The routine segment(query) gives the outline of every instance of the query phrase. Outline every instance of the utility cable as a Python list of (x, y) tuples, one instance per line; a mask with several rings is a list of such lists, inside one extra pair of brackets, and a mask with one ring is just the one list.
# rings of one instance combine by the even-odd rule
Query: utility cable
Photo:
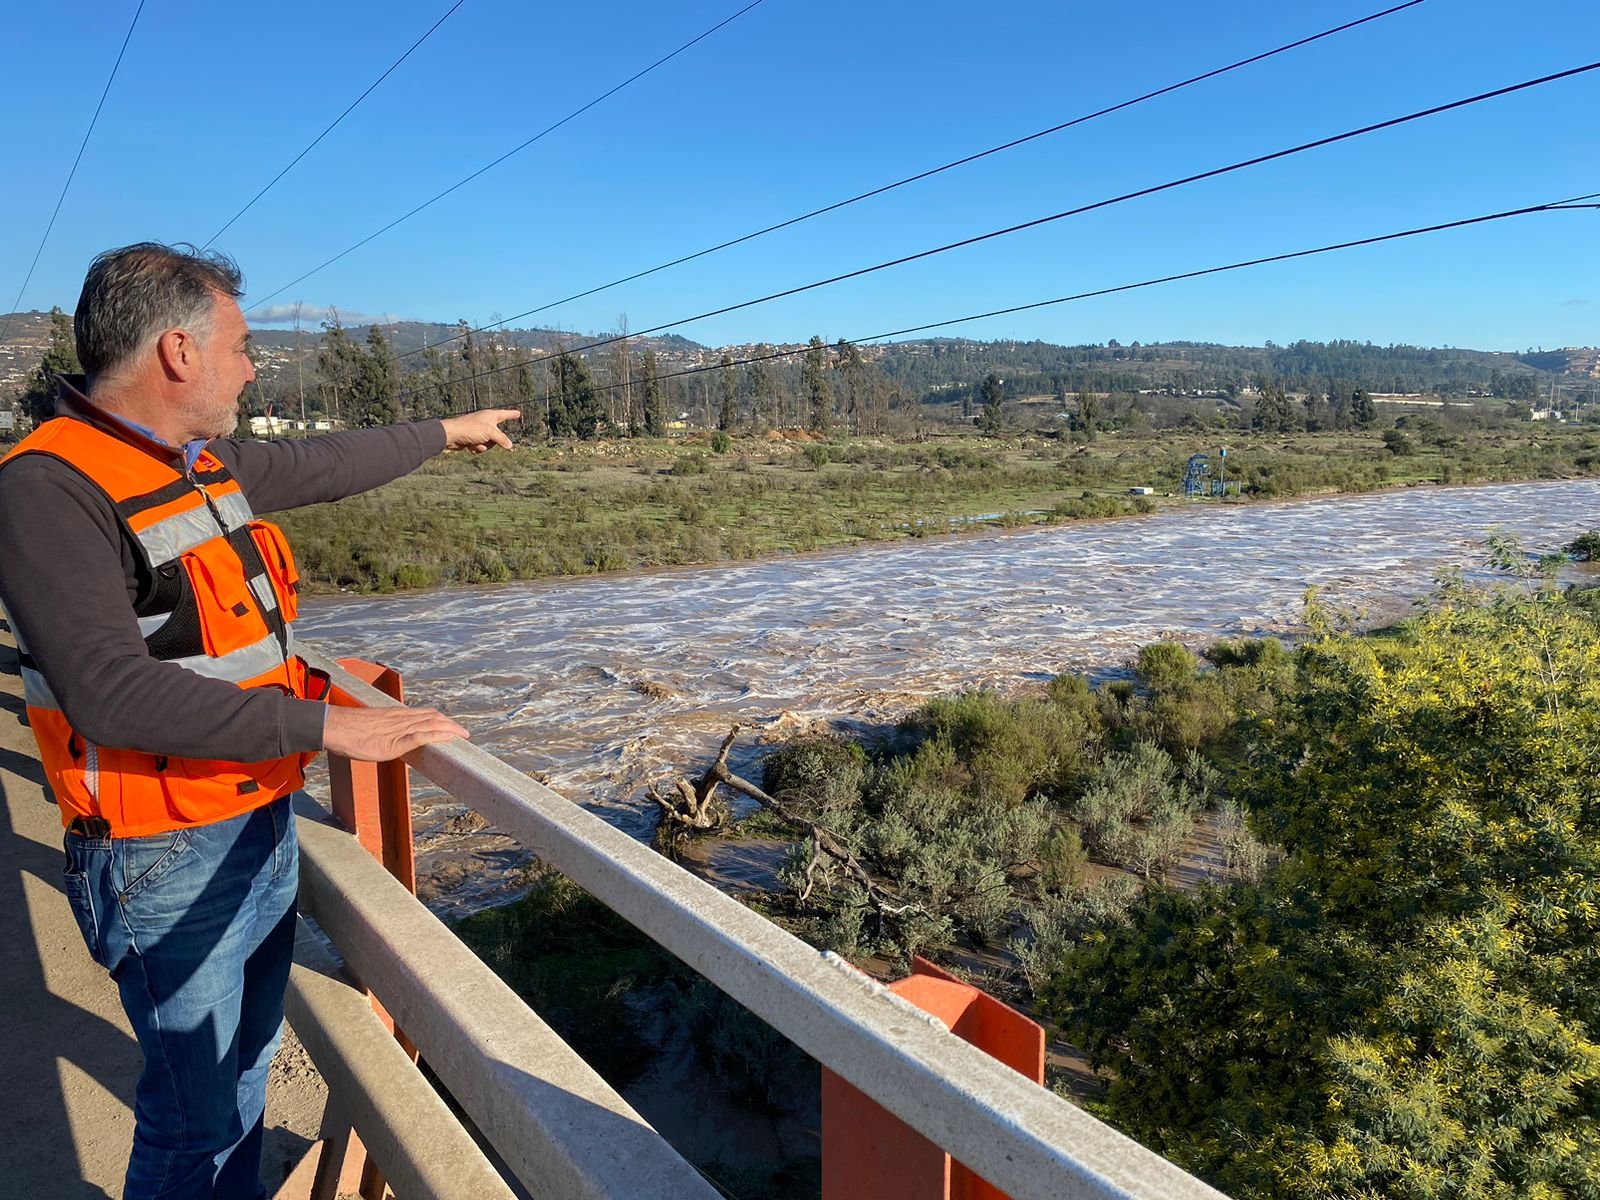
[(145, 0), (140, 0), (95, 110), (51, 215), (10, 312), (0, 330), (0, 342), (4, 341), (12, 320), (26, 290), (61, 208), (95, 127), (143, 9)]
[[(1409, 0), (1403, 3), (1129, 99), (926, 170), (706, 248), (470, 330), (474, 334), (483, 332), (725, 250), (891, 191), (1115, 113), (1386, 17), (1421, 4), (1424, 0)], [(444, 340), (398, 356), (404, 358), (460, 339), (466, 334), (456, 334)]]
[(253, 311), (396, 227), (527, 148), (574, 119), (686, 51), (761, 4), (764, 0), (752, 0), (748, 4), (723, 20), (521, 143), (360, 240), (251, 305), (249, 311)]
[(342, 112), (264, 186), (253, 197), (204, 243), (202, 250), (208, 247), (247, 212), (357, 107), (452, 15), (464, 4), (466, 0), (456, 0), (455, 4), (375, 80)]
[[(1600, 60), (1586, 65), (1562, 71), (1287, 148), (1059, 212), (805, 284), (624, 334), (607, 337), (574, 348), (574, 354), (610, 346), (629, 337), (644, 336), (785, 298), (1076, 216), (1306, 152), (1585, 73), (1600, 69)], [(525, 365), (519, 361), (464, 377), (462, 383)]]
[[(837, 339), (847, 345), (861, 345), (981, 320), (1268, 265), (1547, 212), (1600, 210), (1600, 203), (1582, 202), (1600, 199), (1600, 192), (1586, 196), (1514, 209), (1378, 235), (1189, 271), (887, 331), (862, 337)], [(656, 376), (659, 381), (802, 356), (814, 348), (804, 346), (695, 367)], [(596, 394), (620, 390), (625, 384), (616, 383), (594, 387)], [(400, 392), (399, 399), (418, 393), (418, 388)], [(467, 378), (447, 381), (450, 385), (467, 382)], [(625, 386), (638, 386), (637, 380)]]

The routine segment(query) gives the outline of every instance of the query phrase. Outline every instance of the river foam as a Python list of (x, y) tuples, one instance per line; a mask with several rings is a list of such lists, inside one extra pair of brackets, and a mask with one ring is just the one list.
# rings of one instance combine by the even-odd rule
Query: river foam
[[(1482, 563), (1486, 533), (1499, 527), (1541, 553), (1600, 523), (1600, 483), (1562, 482), (1482, 487), (1430, 487), (1310, 501), (1177, 507), (1139, 518), (917, 540), (767, 561), (550, 580), (384, 597), (317, 598), (303, 606), (301, 629), (325, 651), (379, 660), (402, 671), (411, 699), (443, 708), (471, 728), (476, 742), (641, 837), (654, 825), (646, 784), (703, 766), (735, 719), (781, 735), (816, 721), (885, 722), (930, 695), (973, 686), (1009, 688), (1059, 672), (1115, 670), (1143, 643), (1173, 637), (1197, 646), (1219, 637), (1295, 633), (1306, 588), (1316, 586), (1333, 605), (1391, 616), (1428, 591), (1440, 569)], [(443, 825), (460, 808), (418, 793), (422, 858), (483, 852), (484, 870), (498, 875), (515, 855), (491, 832), (454, 836)], [(465, 901), (495, 880), (452, 869), (441, 901)], [(735, 770), (756, 752), (747, 739)]]

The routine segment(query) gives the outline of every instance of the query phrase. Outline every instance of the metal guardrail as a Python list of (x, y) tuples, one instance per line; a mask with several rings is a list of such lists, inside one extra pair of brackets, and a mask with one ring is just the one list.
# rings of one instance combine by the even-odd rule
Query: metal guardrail
[[(323, 812), (300, 811), (301, 905), (331, 939), (357, 978), (375, 995), (514, 1174), (534, 1195), (589, 1200), (658, 1197), (716, 1200), (718, 1193), (456, 936), (358, 843), (338, 828), (320, 823)], [(355, 1125), (386, 1175), (393, 1170), (358, 1120)], [(432, 1197), (426, 1190), (409, 1195)]]
[[(1016, 1200), (1225, 1200), (1218, 1191), (990, 1057), (836, 957), (815, 949), (613, 827), (472, 744), (450, 743), (416, 750), (405, 762), (519, 841), (827, 1067)], [(393, 956), (399, 940), (389, 914), (358, 916), (361, 898), (346, 892), (317, 903), (336, 922), (345, 903), (352, 909), (346, 934), (369, 956), (355, 967), (393, 1006), (402, 1026), (422, 1044), (415, 1022), (429, 1013), (404, 1010), (398, 997), (420, 985)], [(522, 1027), (500, 1024), (476, 1047), (443, 1027), (436, 1032), (454, 1060), (482, 1054), (496, 1086), (516, 1091), (513, 1077), (526, 1074), (513, 1053), (517, 1041), (546, 1028), (529, 1012)], [(303, 645), (300, 652), (350, 696), (374, 708), (397, 703)], [(559, 1089), (525, 1077), (521, 1096), (571, 1112)], [(636, 1198), (669, 1193), (628, 1188), (581, 1194)], [(403, 937), (421, 936), (419, 920), (411, 913)], [(477, 998), (456, 1006), (457, 1020), (467, 1020)], [(442, 968), (443, 991), (462, 987)], [(313, 871), (321, 850), (309, 829)], [(602, 1159), (617, 1153), (614, 1146), (593, 1146)], [(470, 958), (470, 954), (439, 924), (438, 930)]]
[(324, 1122), (323, 1139), (333, 1150), (323, 1158), (309, 1192), (310, 1200), (334, 1200), (351, 1128), (360, 1129), (367, 1151), (382, 1165), (385, 1176), (398, 1195), (436, 1200), (515, 1200), (513, 1192), (373, 1009), (367, 994), (345, 980), (317, 941), (302, 924), (285, 999), (286, 1015), (326, 1080), (335, 1103)]

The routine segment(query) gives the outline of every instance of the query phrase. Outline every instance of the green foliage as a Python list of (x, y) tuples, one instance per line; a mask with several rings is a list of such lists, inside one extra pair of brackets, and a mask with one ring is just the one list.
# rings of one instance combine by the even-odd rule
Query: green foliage
[(1358, 429), (1369, 429), (1376, 423), (1377, 417), (1376, 406), (1367, 390), (1362, 388), (1351, 395), (1349, 411), (1351, 423)]
[(805, 447), (805, 458), (814, 470), (821, 470), (830, 460), (830, 450), (827, 445), (813, 443)]
[(1579, 535), (1562, 548), (1564, 553), (1571, 556), (1573, 560), (1583, 562), (1595, 561), (1600, 558), (1600, 529), (1588, 531)]
[(454, 931), (615, 1088), (624, 1086), (652, 1066), (660, 1049), (661, 1025), (670, 1030), (669, 1044), (680, 1039), (693, 1047), (711, 1074), (748, 1106), (769, 1112), (784, 1111), (816, 1093), (817, 1065), (788, 1041), (558, 873), (540, 869), (522, 900), (472, 915), (456, 924)]
[(720, 429), (711, 436), (710, 446), (712, 453), (719, 455), (727, 454), (732, 447), (732, 438)]
[[(574, 437), (589, 439), (599, 436), (605, 425), (605, 414), (587, 364), (581, 357), (563, 349), (548, 362), (548, 369), (551, 377), (552, 389), (548, 402), (547, 426), (551, 437)], [(649, 387), (647, 374), (646, 393), (647, 425), (649, 409)]]
[(1004, 428), (1004, 392), (1002, 383), (998, 375), (991, 373), (984, 377), (979, 388), (979, 396), (982, 407), (978, 422), (979, 427), (983, 432), (992, 436), (1001, 433)]
[(827, 347), (820, 336), (813, 335), (802, 363), (802, 380), (807, 406), (807, 428), (812, 432), (826, 435), (831, 430), (834, 401), (832, 387), (828, 377), (830, 366)]
[[(925, 536), (959, 526), (977, 514), (1018, 514), (997, 519), (1046, 522), (1123, 516), (1152, 506), (1150, 497), (1128, 497), (1127, 486), (1178, 477), (1184, 457), (1167, 440), (1110, 438), (1049, 461), (1036, 448), (970, 437), (919, 442), (839, 441), (812, 444), (828, 452), (827, 470), (813, 470), (803, 448), (777, 449), (765, 463), (745, 455), (708, 455), (699, 478), (667, 476), (677, 452), (664, 443), (536, 445), (520, 438), (516, 454), (446, 457), (391, 485), (329, 505), (296, 510), (279, 517), (298, 547), (319, 542), (315, 567), (303, 567), (308, 587), (378, 590), (402, 585), (364, 565), (357, 551), (364, 545), (416, 565), (442, 585), (467, 581), (473, 550), (488, 545), (516, 578), (747, 558), (883, 539)], [(1253, 495), (1280, 497), (1311, 491), (1371, 489), (1404, 471), (1411, 480), (1449, 476), (1457, 482), (1600, 473), (1600, 452), (1585, 443), (1596, 436), (1582, 428), (1544, 427), (1469, 438), (1445, 457), (1436, 447), (1405, 460), (1378, 453), (1376, 436), (1317, 435), (1261, 443), (1235, 441), (1229, 458)], [(1179, 755), (1205, 732), (1196, 706), (1188, 729), (1147, 735)], [(323, 383), (324, 399), (331, 412), (336, 391), (347, 410), (351, 390)], [(640, 400), (648, 371), (634, 375), (634, 412), (650, 417)], [(472, 403), (468, 382), (443, 382), (458, 394), (457, 408)]]
[(869, 760), (864, 750), (858, 745), (830, 736), (806, 736), (789, 741), (766, 757), (762, 765), (762, 783), (765, 790), (807, 818), (826, 825), (845, 822), (861, 803), (861, 793), (868, 776)]
[(1405, 457), (1415, 455), (1417, 451), (1416, 445), (1406, 433), (1398, 429), (1390, 429), (1383, 432), (1382, 438), (1385, 449), (1397, 457)]
[(1057, 680), (1047, 700), (1007, 700), (985, 691), (932, 700), (906, 722), (906, 730), (923, 741), (947, 744), (968, 775), (973, 789), (980, 797), (1013, 806), (1036, 794), (1060, 801), (1092, 771), (1100, 735), (1099, 720), (1087, 688)]
[(16, 406), (34, 426), (54, 417), (55, 413), (58, 377), (82, 372), (77, 358), (72, 320), (58, 306), (50, 309), (50, 328), (48, 345), (38, 367), (28, 376), (27, 387)]
[(1061, 957), (1044, 991), (1049, 1014), (1113, 1076), (1105, 1109), (1123, 1129), (1244, 1198), (1592, 1197), (1600, 1194), (1600, 904), (1600, 788), (1592, 765), (1600, 751), (1600, 643), (1593, 624), (1546, 587), (1470, 604), (1460, 597), (1382, 637), (1328, 631), (1298, 652), (1296, 689), (1261, 727), (1240, 796), (1256, 832), (1283, 849), (1275, 866), (1241, 840), (1234, 852), (1258, 859), (1240, 883), (1188, 893), (1152, 888), (1131, 907), (1126, 923), (1103, 926)]
[(642, 373), (642, 403), (644, 415), (644, 433), (650, 437), (665, 437), (667, 422), (664, 397), (657, 360), (654, 351), (647, 351), (643, 356)]
[(642, 989), (660, 984), (676, 970), (669, 955), (556, 872), (540, 872), (525, 897), (513, 904), (474, 914), (455, 925), (456, 933), (592, 1066), (615, 1087), (633, 1080), (652, 1058), (652, 1046), (631, 1016), (626, 997)]
[(1084, 844), (1098, 860), (1135, 870), (1147, 880), (1166, 874), (1192, 830), (1201, 802), (1181, 777), (1170, 755), (1151, 743), (1138, 743), (1132, 751), (1110, 753), (1093, 779), (1070, 809), (1081, 829)]
[(1035, 860), (1051, 830), (1048, 809), (1040, 800), (1013, 804), (969, 794), (971, 775), (944, 740), (926, 740), (912, 752), (872, 765), (860, 749), (835, 740), (811, 738), (794, 743), (770, 756), (763, 770), (766, 787), (846, 845), (898, 899), (895, 913), (874, 909), (859, 879), (830, 857), (815, 855), (809, 842), (800, 843), (781, 875), (800, 903), (803, 928), (817, 942), (845, 953), (880, 951), (904, 956), (948, 943), (960, 933), (985, 938), (999, 933), (1012, 906), (1012, 873)]

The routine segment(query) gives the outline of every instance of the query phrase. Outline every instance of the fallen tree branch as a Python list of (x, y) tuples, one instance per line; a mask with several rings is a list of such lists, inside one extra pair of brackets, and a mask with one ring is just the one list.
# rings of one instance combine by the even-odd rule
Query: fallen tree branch
[(696, 824), (709, 805), (718, 787), (724, 785), (749, 797), (787, 823), (809, 831), (814, 850), (805, 870), (806, 884), (799, 897), (803, 901), (808, 899), (817, 880), (816, 873), (824, 856), (839, 862), (864, 890), (873, 907), (883, 915), (899, 916), (914, 912), (928, 915), (922, 906), (902, 901), (877, 883), (839, 835), (800, 813), (751, 782), (732, 772), (727, 763), (728, 754), (741, 728), (736, 722), (725, 738), (717, 756), (695, 786), (686, 779), (678, 779), (676, 788), (684, 803), (680, 806), (663, 797), (652, 787), (649, 794), (662, 809), (665, 818), (692, 828), (712, 828), (712, 824)]

